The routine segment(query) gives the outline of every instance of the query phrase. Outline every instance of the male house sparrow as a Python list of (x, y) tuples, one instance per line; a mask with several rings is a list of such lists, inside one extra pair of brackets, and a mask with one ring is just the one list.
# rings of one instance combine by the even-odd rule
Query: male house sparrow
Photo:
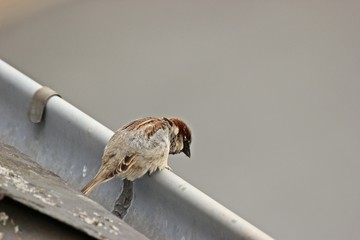
[(81, 191), (87, 195), (98, 185), (115, 177), (126, 179), (132, 181), (143, 176), (147, 172), (152, 173), (158, 169), (161, 170), (165, 168), (169, 168), (168, 163), (168, 154), (177, 154), (182, 152), (190, 158), (191, 131), (188, 126), (181, 120), (176, 118), (155, 118), (149, 117), (136, 120), (124, 126), (115, 132), (105, 148), (102, 159), (102, 163), (96, 175)]

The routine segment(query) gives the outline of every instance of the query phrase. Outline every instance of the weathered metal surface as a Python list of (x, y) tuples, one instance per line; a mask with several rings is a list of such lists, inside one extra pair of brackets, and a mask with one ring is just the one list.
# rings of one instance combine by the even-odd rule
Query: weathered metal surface
[(78, 240), (95, 239), (88, 235), (48, 216), (43, 214), (9, 198), (5, 198), (0, 201), (0, 239), (3, 240), (58, 240)]
[(123, 182), (123, 186), (122, 191), (119, 197), (116, 201), (114, 205), (114, 209), (113, 209), (112, 213), (122, 219), (126, 216), (128, 210), (132, 203), (133, 195), (133, 182), (126, 179), (124, 179)]
[(53, 173), (48, 170), (44, 169), (38, 164), (33, 161), (27, 156), (21, 153), (13, 147), (0, 143), (0, 193), (49, 216), (88, 234), (94, 238), (103, 239), (146, 239), (146, 238), (97, 203), (86, 197), (79, 192), (68, 186), (63, 180)]
[[(27, 118), (27, 111), (33, 95), (41, 86), (4, 62), (0, 61), (0, 137), (7, 143), (16, 147), (28, 155), (45, 168), (54, 172), (76, 189), (81, 189), (95, 174), (99, 167), (103, 151), (106, 144), (113, 132), (62, 99), (55, 96), (50, 98), (46, 106), (46, 113), (42, 122), (38, 124), (31, 123)], [(235, 214), (210, 198), (168, 170), (165, 170), (150, 177), (146, 176), (134, 183), (134, 194), (133, 201), (124, 220), (137, 230), (152, 239), (271, 239), (270, 237)], [(114, 179), (98, 187), (89, 196), (109, 210), (113, 211), (114, 203), (121, 191), (122, 181), (118, 179)]]

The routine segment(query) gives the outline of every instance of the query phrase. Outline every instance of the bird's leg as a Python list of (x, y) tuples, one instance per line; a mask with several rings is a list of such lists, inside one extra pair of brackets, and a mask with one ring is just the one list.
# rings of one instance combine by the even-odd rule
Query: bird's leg
[(173, 172), (173, 169), (168, 165), (164, 168), (166, 169)]
[[(160, 171), (165, 168), (166, 169), (170, 171), (174, 171), (173, 170), (169, 165), (167, 165), (164, 167), (158, 168), (156, 169)], [(146, 173), (150, 176), (155, 172), (157, 171), (151, 172), (153, 171), (149, 171)]]

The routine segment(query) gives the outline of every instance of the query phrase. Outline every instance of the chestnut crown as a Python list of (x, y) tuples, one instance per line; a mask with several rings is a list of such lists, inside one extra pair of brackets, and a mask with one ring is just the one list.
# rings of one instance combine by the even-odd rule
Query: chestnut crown
[(191, 141), (192, 143), (192, 138), (190, 129), (182, 120), (175, 118), (171, 118), (170, 121), (174, 123), (174, 125), (178, 127), (179, 131), (178, 135), (178, 139), (181, 143), (182, 141), (182, 147), (181, 152), (184, 152), (185, 155), (189, 157), (191, 156), (190, 147)]

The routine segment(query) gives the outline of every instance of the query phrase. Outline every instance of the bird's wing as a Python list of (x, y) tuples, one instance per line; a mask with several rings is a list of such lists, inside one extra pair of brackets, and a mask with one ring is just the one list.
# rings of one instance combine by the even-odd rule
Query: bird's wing
[(115, 158), (119, 164), (129, 158), (133, 159), (134, 156), (146, 158), (149, 155), (153, 154), (154, 152), (158, 152), (162, 154), (168, 154), (170, 145), (169, 136), (169, 130), (170, 124), (168, 119), (164, 118), (153, 118), (150, 117), (136, 120), (128, 124), (116, 131), (109, 141), (105, 149), (103, 157), (103, 163)]
[(135, 162), (135, 160), (137, 156), (135, 154), (131, 156), (126, 156), (123, 161), (122, 160), (118, 166), (117, 171), (120, 173), (125, 172), (132, 167), (132, 166)]

